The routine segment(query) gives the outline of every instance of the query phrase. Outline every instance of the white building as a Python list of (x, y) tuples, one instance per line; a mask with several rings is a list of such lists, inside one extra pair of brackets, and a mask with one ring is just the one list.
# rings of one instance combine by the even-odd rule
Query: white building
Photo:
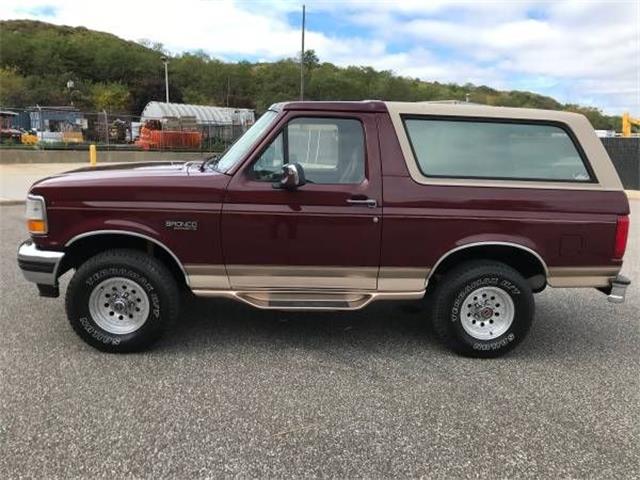
[(246, 128), (254, 123), (255, 119), (254, 111), (250, 109), (174, 103), (169, 103), (153, 101), (146, 105), (141, 115), (141, 121), (152, 120), (161, 120), (169, 118), (174, 119), (189, 118), (194, 119), (198, 125), (233, 126), (241, 126)]

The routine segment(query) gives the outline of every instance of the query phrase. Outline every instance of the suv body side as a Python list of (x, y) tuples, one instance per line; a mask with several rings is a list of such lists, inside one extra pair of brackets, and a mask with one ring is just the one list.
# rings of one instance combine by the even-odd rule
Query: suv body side
[(284, 310), (357, 310), (375, 300), (428, 299), (435, 334), (450, 348), (462, 355), (487, 358), (506, 354), (525, 338), (534, 318), (534, 294), (547, 287), (596, 287), (608, 295), (609, 302), (622, 303), (630, 281), (620, 274), (628, 229), (629, 203), (606, 153), (585, 117), (567, 113), (493, 107), (367, 102), (294, 102), (276, 106), (216, 163), (154, 164), (89, 168), (46, 179), (33, 185), (27, 204), (28, 224), (33, 236), (18, 248), (18, 262), (27, 280), (37, 283), (41, 296), (59, 296), (58, 277), (68, 270), (76, 270), (66, 290), (66, 315), (77, 334), (96, 349), (113, 352), (139, 351), (153, 344), (171, 322), (179, 318), (181, 289), (201, 296), (233, 298), (258, 308)]
[[(140, 169), (135, 177), (111, 167), (75, 173), (57, 188), (56, 177), (35, 184), (31, 194), (56, 197), (46, 205), (51, 228), (47, 235), (33, 238), (36, 248), (68, 253), (56, 268), (52, 281), (96, 249), (78, 254), (73, 247), (94, 237), (106, 238), (118, 247), (125, 236), (142, 239), (164, 255), (187, 286), (198, 295), (235, 297), (240, 290), (285, 290), (367, 292), (367, 300), (350, 304), (345, 308), (360, 307), (377, 298), (417, 298), (423, 294), (430, 279), (453, 258), (482, 258), (487, 255), (507, 261), (525, 262), (534, 290), (549, 286), (607, 288), (621, 268), (622, 259), (612, 257), (617, 218), (629, 214), (627, 198), (620, 186), (555, 184), (539, 186), (524, 182), (439, 180), (429, 183), (417, 181), (406, 145), (406, 134), (398, 121), (398, 110), (407, 105), (373, 102), (293, 102), (277, 106), (278, 117), (242, 161), (223, 174), (208, 171), (188, 173), (176, 165), (161, 171)], [(309, 184), (295, 191), (276, 190), (268, 183), (251, 181), (247, 170), (287, 123), (296, 118), (350, 118), (361, 123), (365, 139), (366, 177), (360, 185)], [(573, 130), (576, 122), (587, 122), (580, 115), (488, 107), (451, 106), (407, 104), (424, 115), (491, 115), (501, 118), (538, 116), (565, 123), (581, 146), (585, 141), (592, 152), (598, 139)], [(196, 222), (197, 230), (168, 229), (168, 222)], [(360, 199), (375, 200), (375, 206), (348, 202)], [(596, 171), (613, 169), (607, 157), (608, 165), (592, 165)]]

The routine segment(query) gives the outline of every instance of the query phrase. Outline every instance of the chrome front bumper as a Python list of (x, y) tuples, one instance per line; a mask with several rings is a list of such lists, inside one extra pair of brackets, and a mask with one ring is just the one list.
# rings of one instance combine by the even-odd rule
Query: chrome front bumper
[(26, 240), (19, 246), (17, 256), (18, 264), (26, 280), (35, 283), (39, 286), (57, 287), (57, 276), (60, 264), (64, 256), (63, 252), (44, 250), (39, 250), (32, 240)]

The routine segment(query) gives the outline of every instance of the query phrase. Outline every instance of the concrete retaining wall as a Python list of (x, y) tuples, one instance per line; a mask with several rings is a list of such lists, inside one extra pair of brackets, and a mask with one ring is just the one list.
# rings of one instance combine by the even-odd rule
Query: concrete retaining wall
[(640, 190), (640, 138), (602, 138), (603, 145), (611, 158), (625, 189)]
[[(41, 150), (19, 149), (0, 149), (0, 164), (27, 163), (78, 163), (89, 162), (89, 155), (88, 151), (64, 150)], [(199, 159), (211, 154), (204, 152), (172, 152), (138, 151), (104, 151), (98, 150), (97, 157), (98, 164), (105, 162), (135, 162), (158, 161), (168, 161), (172, 160), (185, 161)]]

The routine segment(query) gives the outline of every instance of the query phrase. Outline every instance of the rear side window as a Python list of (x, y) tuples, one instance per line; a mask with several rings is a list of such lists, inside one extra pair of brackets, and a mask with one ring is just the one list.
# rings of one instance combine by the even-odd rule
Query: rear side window
[(585, 182), (593, 180), (571, 138), (565, 130), (558, 126), (545, 124), (534, 124), (486, 121), (448, 120), (425, 118), (404, 118), (404, 124), (419, 168), (425, 176), (441, 177)]

